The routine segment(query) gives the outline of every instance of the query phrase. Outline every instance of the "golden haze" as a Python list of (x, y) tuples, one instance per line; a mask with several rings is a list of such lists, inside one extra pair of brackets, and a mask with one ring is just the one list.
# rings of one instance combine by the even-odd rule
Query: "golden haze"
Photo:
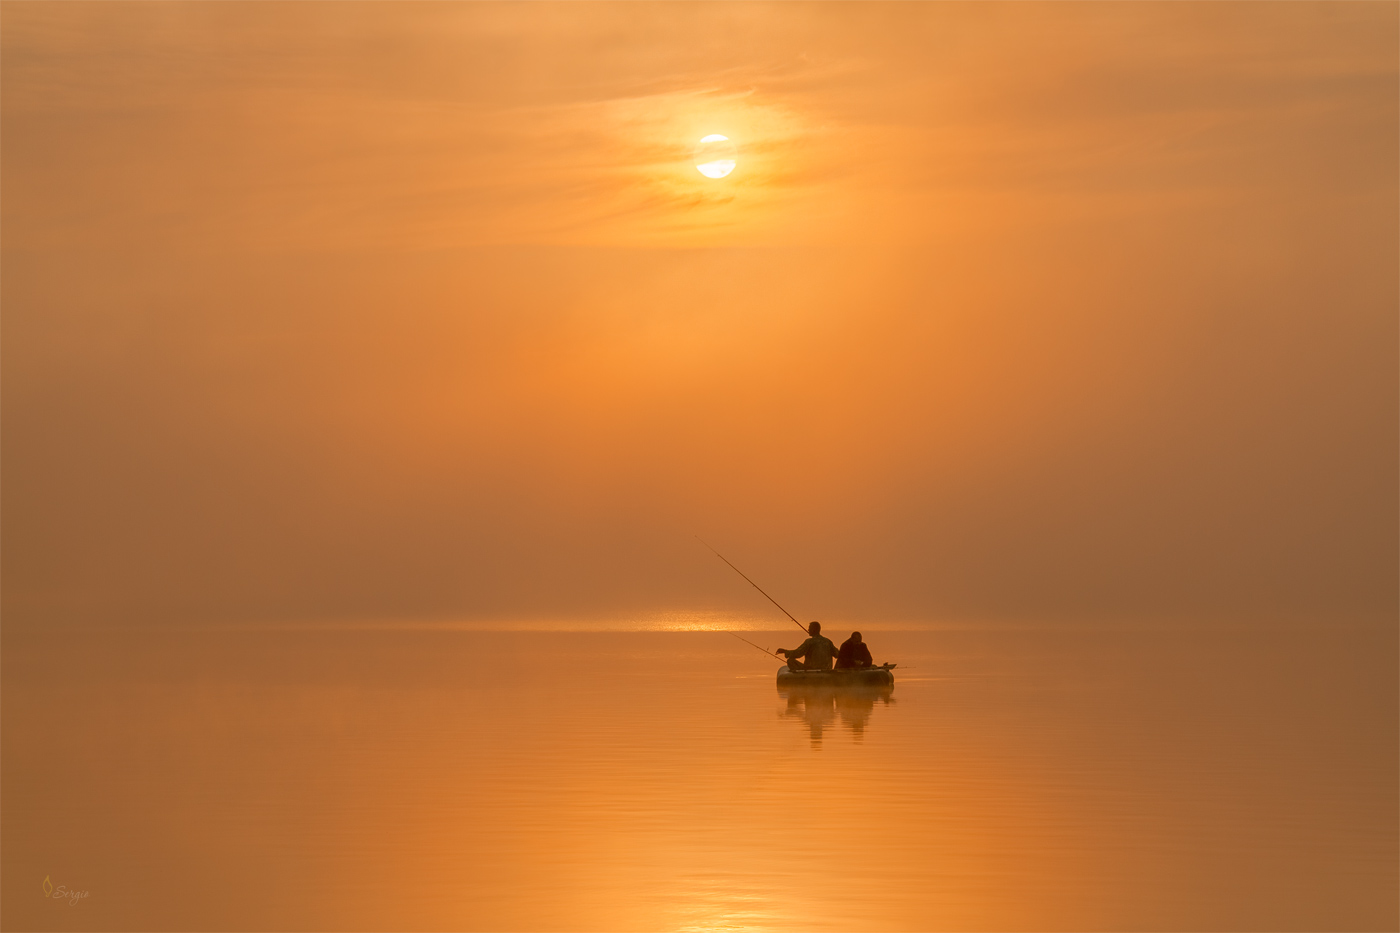
[[(205, 620), (567, 618), (694, 609), (762, 614), (690, 534), (708, 537), (807, 616), (895, 621), (1101, 617), (1392, 618), (1396, 605), (1396, 9), (1383, 5), (366, 5), (18, 4), (3, 7), (5, 611), (8, 623)], [(708, 132), (739, 141), (741, 169), (718, 183), (695, 173), (689, 153)]]

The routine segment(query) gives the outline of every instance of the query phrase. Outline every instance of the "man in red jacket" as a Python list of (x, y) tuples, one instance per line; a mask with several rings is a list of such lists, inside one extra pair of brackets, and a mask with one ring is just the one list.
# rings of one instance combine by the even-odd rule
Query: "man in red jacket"
[(837, 669), (847, 669), (869, 667), (873, 666), (873, 658), (867, 645), (863, 643), (861, 633), (856, 631), (841, 645), (835, 665)]

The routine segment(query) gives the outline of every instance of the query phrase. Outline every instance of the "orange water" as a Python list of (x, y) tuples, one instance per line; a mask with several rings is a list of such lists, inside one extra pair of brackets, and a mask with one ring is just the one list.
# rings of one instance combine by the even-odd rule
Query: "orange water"
[[(925, 930), (1395, 929), (1398, 924), (1397, 640), (1389, 631), (1137, 632), (1062, 628), (1026, 631), (866, 632), (878, 659), (901, 662), (892, 696), (782, 697), (774, 686), (775, 665), (725, 634), (364, 631), (6, 634), (3, 659), (3, 925), (6, 929)], [(88, 894), (74, 902), (45, 895), (44, 881)], [(786, 634), (755, 634), (761, 644), (783, 644)]]

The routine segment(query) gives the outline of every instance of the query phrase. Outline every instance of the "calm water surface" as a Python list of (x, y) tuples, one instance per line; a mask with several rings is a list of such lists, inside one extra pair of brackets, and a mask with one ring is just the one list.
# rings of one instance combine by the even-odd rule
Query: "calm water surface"
[[(867, 632), (877, 658), (901, 662), (892, 695), (781, 696), (774, 685), (776, 665), (723, 633), (597, 633), (386, 631), (4, 634), (2, 923), (6, 929), (921, 930), (1189, 930), (1394, 929), (1400, 924), (1397, 640), (1393, 631), (1123, 632), (1078, 629), (1047, 631)], [(44, 894), (44, 880), (89, 893), (74, 904)], [(796, 643), (797, 630), (748, 635), (762, 644)]]

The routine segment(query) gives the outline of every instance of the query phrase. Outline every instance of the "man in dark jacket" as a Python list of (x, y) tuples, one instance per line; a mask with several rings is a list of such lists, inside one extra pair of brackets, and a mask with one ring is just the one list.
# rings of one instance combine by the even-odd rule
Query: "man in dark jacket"
[[(820, 623), (813, 621), (808, 628), (810, 637), (795, 649), (777, 649), (777, 652), (786, 656), (788, 660), (788, 668), (793, 671), (806, 670), (830, 670), (837, 651), (836, 647), (832, 641), (820, 635)], [(795, 660), (805, 657), (805, 661)]]
[(846, 669), (868, 667), (873, 666), (873, 658), (867, 645), (863, 643), (861, 633), (856, 631), (840, 647), (836, 663), (836, 669)]

